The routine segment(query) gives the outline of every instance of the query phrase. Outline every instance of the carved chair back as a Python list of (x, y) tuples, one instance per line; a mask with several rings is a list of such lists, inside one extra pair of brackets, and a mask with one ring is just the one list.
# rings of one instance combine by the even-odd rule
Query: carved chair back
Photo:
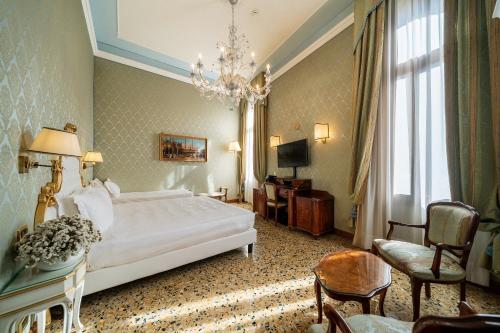
[(453, 247), (466, 247), (462, 250), (456, 250), (448, 248), (447, 251), (460, 259), (460, 265), (465, 268), (473, 241), (479, 222), (479, 213), (472, 207), (460, 202), (440, 202), (431, 202), (427, 207), (427, 219), (425, 227), (425, 232), (424, 241), (426, 246), (444, 244)]
[(277, 184), (265, 182), (264, 184), (266, 195), (267, 202), (268, 201), (276, 202), (277, 200), (277, 196), (276, 191), (277, 193), (277, 187), (276, 185)]

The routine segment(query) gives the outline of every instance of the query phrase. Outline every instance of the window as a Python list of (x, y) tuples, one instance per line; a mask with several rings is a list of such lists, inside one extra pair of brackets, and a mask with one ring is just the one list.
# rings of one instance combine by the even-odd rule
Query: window
[(450, 198), (445, 139), (443, 63), (443, 0), (400, 0), (391, 2), (394, 15), (392, 21), (393, 41), (392, 48), (393, 60), (390, 65), (390, 76), (394, 83), (392, 87), (392, 129), (391, 134), (392, 152), (392, 195), (404, 197), (408, 200), (417, 202), (424, 208), (430, 201)]

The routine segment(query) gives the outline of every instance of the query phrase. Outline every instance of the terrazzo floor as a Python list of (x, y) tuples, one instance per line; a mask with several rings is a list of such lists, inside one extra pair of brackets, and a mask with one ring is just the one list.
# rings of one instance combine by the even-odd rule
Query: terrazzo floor
[[(311, 270), (324, 254), (351, 246), (350, 242), (335, 235), (328, 235), (316, 240), (304, 233), (289, 231), (285, 225), (274, 226), (272, 222), (257, 217), (255, 226), (258, 233), (253, 255), (248, 256), (246, 250), (242, 249), (233, 251), (91, 295), (83, 298), (80, 318), (85, 327), (85, 332), (303, 332), (316, 321), (317, 315), (313, 284), (314, 279)], [(385, 304), (386, 315), (404, 320), (411, 320), (411, 301), (409, 279), (393, 269), (393, 282), (387, 293)], [(421, 314), (457, 315), (458, 286), (432, 285), (432, 299), (422, 297)], [(491, 294), (476, 286), (468, 285), (467, 300), (476, 311), (487, 313), (500, 313), (500, 296)], [(361, 314), (361, 307), (357, 303), (326, 300), (346, 315)], [(61, 320), (54, 319), (48, 332), (60, 331)], [(372, 313), (377, 311), (378, 297), (372, 301)]]

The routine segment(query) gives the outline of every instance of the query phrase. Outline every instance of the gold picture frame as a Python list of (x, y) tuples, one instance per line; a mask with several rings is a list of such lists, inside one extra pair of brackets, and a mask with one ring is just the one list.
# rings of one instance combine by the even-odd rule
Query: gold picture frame
[(208, 160), (207, 138), (161, 133), (159, 135), (159, 160), (164, 161), (198, 162), (207, 162)]

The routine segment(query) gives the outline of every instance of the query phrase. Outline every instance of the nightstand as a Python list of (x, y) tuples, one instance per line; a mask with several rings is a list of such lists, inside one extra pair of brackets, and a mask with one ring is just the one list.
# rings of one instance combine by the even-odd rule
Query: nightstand
[(36, 314), (39, 333), (43, 333), (45, 329), (45, 311), (53, 306), (60, 305), (64, 308), (64, 316), (63, 333), (70, 333), (73, 325), (78, 333), (84, 328), (79, 319), (80, 306), (83, 293), (85, 273), (86, 273), (86, 261), (82, 260), (78, 264), (65, 268), (54, 271), (41, 271), (37, 269), (25, 269), (18, 273), (12, 280), (0, 293), (0, 332), (4, 332), (15, 333), (19, 321), (28, 316)]

